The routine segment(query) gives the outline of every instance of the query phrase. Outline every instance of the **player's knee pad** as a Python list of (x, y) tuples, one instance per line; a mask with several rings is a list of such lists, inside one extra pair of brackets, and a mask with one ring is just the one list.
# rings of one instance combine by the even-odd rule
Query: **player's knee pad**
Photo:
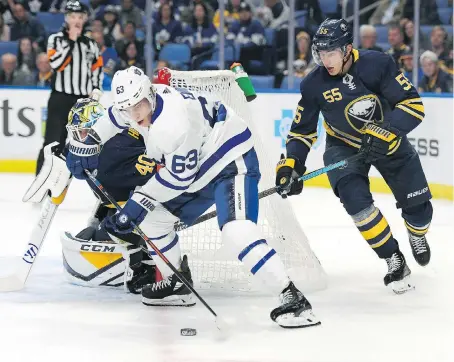
[(140, 248), (131, 248), (121, 244), (116, 243), (109, 239), (102, 241), (97, 241), (87, 240), (73, 236), (68, 232), (63, 232), (60, 237), (62, 248), (64, 270), (67, 278), (71, 283), (83, 286), (96, 287), (96, 286), (113, 287), (121, 287), (132, 278), (133, 274), (130, 264), (142, 259), (141, 255), (142, 251)]
[(397, 243), (393, 237), (389, 224), (378, 208), (371, 204), (370, 205), (356, 214), (352, 215), (352, 218), (356, 226), (361, 233), (363, 237), (368, 243), (371, 248), (376, 252), (379, 257), (384, 258), (393, 254), (397, 248)]
[(363, 176), (356, 174), (351, 174), (344, 177), (337, 182), (336, 192), (348, 214), (352, 216), (357, 214), (366, 209), (373, 204), (373, 199), (369, 189), (369, 183)]
[(431, 222), (433, 213), (433, 209), (432, 205), (430, 201), (427, 201), (421, 204), (409, 207), (403, 208), (402, 211), (402, 217), (404, 218), (406, 227), (414, 233), (423, 235), (427, 232)]
[(267, 243), (256, 224), (248, 220), (235, 220), (226, 224), (222, 230), (222, 237), (225, 244), (230, 246), (237, 256), (239, 261), (241, 261), (252, 275), (257, 275), (274, 293), (278, 293), (285, 287), (289, 280), (283, 264), (275, 249), (271, 248)]

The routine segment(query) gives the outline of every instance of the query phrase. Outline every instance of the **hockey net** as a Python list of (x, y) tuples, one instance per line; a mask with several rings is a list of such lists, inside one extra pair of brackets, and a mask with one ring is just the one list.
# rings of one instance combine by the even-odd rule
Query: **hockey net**
[[(311, 249), (307, 239), (296, 218), (289, 201), (282, 199), (275, 194), (260, 200), (258, 224), (269, 245), (275, 249), (282, 259), (291, 278), (302, 291), (325, 288), (326, 277), (321, 264)], [(204, 289), (247, 291), (257, 291), (261, 289), (248, 272), (222, 241), (216, 218), (210, 220), (184, 230), (179, 233), (182, 250), (188, 257), (194, 281), (196, 287)], [(183, 88), (217, 97), (225, 104), (229, 106), (246, 121), (254, 137), (255, 149), (258, 155), (262, 177), (259, 186), (259, 192), (274, 186), (276, 157), (269, 157), (265, 146), (255, 129), (259, 121), (251, 117), (248, 103), (244, 94), (236, 82), (234, 73), (228, 70), (216, 71), (175, 71), (171, 71), (170, 85), (177, 88)]]

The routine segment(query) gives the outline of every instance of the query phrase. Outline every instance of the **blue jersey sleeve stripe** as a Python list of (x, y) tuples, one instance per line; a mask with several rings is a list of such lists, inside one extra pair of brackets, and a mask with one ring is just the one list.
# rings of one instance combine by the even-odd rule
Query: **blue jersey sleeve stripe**
[(202, 164), (197, 175), (196, 180), (200, 179), (217, 161), (221, 159), (231, 150), (240, 144), (245, 142), (251, 138), (251, 132), (247, 127), (246, 130), (239, 134), (233, 137), (228, 140), (213, 154)]
[(166, 187), (174, 190), (181, 191), (187, 190), (189, 188), (189, 184), (188, 186), (176, 186), (163, 179), (159, 174), (158, 172), (155, 177), (157, 181)]
[(156, 105), (151, 118), (151, 123), (154, 123), (156, 120), (160, 115), (163, 109), (163, 99), (158, 93), (156, 96)]
[(117, 128), (122, 129), (128, 129), (128, 127), (120, 126), (117, 122), (114, 115), (113, 116), (112, 108), (113, 108), (112, 106), (108, 108), (108, 114), (111, 121)]
[[(164, 253), (168, 251), (174, 247), (178, 242), (179, 239), (178, 234), (175, 234), (175, 236), (173, 240), (166, 246), (161, 249), (160, 248), (161, 253)], [(149, 255), (151, 256), (155, 256), (157, 255), (156, 252), (152, 251), (149, 251)]]
[(272, 249), (251, 269), (251, 273), (254, 275), (258, 272), (263, 265), (274, 255), (276, 254), (276, 253), (275, 249)]

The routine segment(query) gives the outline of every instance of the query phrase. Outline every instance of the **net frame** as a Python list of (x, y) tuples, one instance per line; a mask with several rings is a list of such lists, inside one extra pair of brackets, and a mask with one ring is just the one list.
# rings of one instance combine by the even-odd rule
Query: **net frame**
[[(318, 259), (309, 246), (309, 242), (296, 217), (290, 202), (275, 194), (260, 200), (258, 225), (269, 245), (275, 249), (280, 256), (290, 277), (302, 291), (318, 290), (326, 287), (326, 275)], [(227, 246), (222, 243), (221, 235), (216, 219), (212, 219), (179, 232), (182, 253), (187, 254), (195, 286), (202, 289), (227, 290), (242, 292), (258, 292), (264, 289), (257, 282)], [(256, 126), (252, 117), (246, 97), (236, 81), (235, 74), (230, 70), (207, 71), (181, 71), (171, 70), (170, 85), (176, 88), (183, 88), (217, 98), (236, 112), (247, 124), (253, 135), (255, 149), (258, 156), (262, 176), (259, 185), (259, 192), (274, 186), (275, 176), (275, 159), (269, 156), (264, 144), (256, 130)], [(214, 207), (207, 211), (214, 211)]]

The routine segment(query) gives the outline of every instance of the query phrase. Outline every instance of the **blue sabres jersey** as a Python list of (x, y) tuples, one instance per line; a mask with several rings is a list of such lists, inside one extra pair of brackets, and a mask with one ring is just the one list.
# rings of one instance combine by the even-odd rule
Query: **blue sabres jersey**
[(304, 163), (311, 147), (317, 140), (317, 125), (320, 111), (322, 113), (327, 134), (327, 141), (335, 141), (359, 149), (361, 145), (361, 138), (365, 130), (367, 123), (373, 122), (393, 132), (402, 137), (418, 126), (424, 117), (424, 109), (422, 101), (417, 91), (410, 81), (404, 76), (390, 56), (380, 52), (368, 50), (360, 51), (353, 49), (353, 65), (344, 76), (330, 76), (325, 67), (316, 67), (301, 83), (301, 98), (298, 104), (295, 117), (287, 139), (287, 157), (296, 158)]
[[(118, 134), (105, 143), (99, 157), (99, 163), (97, 171), (97, 179), (110, 194), (114, 199), (120, 202), (125, 202), (129, 197), (131, 192), (138, 186), (142, 186), (155, 174), (157, 166), (155, 162), (145, 156), (146, 150), (143, 138), (135, 129), (129, 128)], [(92, 182), (88, 180), (89, 185), (106, 204), (110, 204), (98, 191)]]

